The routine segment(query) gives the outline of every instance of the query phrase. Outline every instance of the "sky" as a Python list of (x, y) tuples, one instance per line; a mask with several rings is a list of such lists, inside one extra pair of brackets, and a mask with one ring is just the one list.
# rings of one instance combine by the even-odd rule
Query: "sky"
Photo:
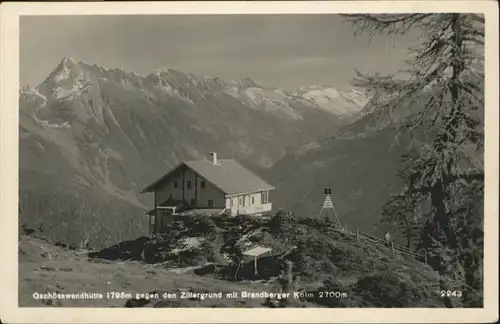
[(162, 15), (149, 16), (132, 15), (126, 16), (23, 16), (20, 20), (20, 84), (35, 86), (41, 83), (64, 57), (72, 57), (87, 63), (100, 65), (107, 68), (119, 68), (145, 76), (159, 68), (171, 68), (179, 71), (205, 75), (231, 80), (249, 77), (262, 84), (290, 89), (299, 86), (323, 84), (345, 89), (350, 88), (350, 81), (355, 75), (354, 69), (366, 72), (395, 72), (407, 53), (412, 39), (378, 37), (371, 39), (367, 36), (354, 36), (354, 28), (337, 14), (318, 15)]

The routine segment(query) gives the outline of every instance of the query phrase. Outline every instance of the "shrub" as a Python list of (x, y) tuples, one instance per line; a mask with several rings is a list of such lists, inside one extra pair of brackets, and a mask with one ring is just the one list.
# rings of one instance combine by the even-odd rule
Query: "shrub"
[(420, 305), (422, 301), (427, 302), (438, 299), (433, 297), (432, 290), (427, 287), (427, 282), (415, 282), (410, 276), (403, 279), (393, 271), (387, 271), (363, 277), (353, 286), (353, 291), (362, 298), (366, 302), (375, 307), (410, 307)]
[(177, 256), (177, 261), (180, 266), (196, 266), (203, 265), (207, 263), (207, 259), (204, 252), (200, 249), (194, 249), (190, 250), (187, 250), (179, 252)]
[(253, 216), (247, 215), (238, 215), (233, 218), (233, 222), (235, 225), (239, 225), (248, 224), (254, 222), (255, 218), (254, 220)]
[(223, 243), (220, 236), (217, 236), (219, 237), (213, 240), (214, 241), (206, 240), (202, 243), (200, 248), (203, 252), (207, 261), (219, 264), (223, 264), (227, 263), (221, 252), (221, 248)]
[(205, 217), (201, 219), (198, 224), (199, 230), (200, 233), (205, 234), (212, 234), (216, 233), (218, 228), (214, 221), (211, 218)]
[[(323, 282), (323, 286), (316, 291), (315, 290), (314, 298), (307, 300), (327, 307), (334, 308), (339, 308), (360, 307), (362, 303), (360, 298), (354, 295), (351, 289), (347, 286), (343, 284), (334, 277), (330, 277)], [(320, 295), (321, 292), (337, 292), (344, 293), (348, 296), (345, 297), (331, 298), (321, 298)]]
[(269, 219), (268, 224), (268, 226), (271, 232), (276, 233), (280, 233), (293, 230), (295, 226), (296, 228), (297, 223), (296, 219), (293, 217), (291, 213), (287, 213), (281, 211)]

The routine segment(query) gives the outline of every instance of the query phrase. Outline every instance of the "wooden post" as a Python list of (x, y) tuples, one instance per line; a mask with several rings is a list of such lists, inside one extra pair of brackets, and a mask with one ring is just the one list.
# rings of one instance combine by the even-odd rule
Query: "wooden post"
[(356, 228), (356, 240), (359, 241), (359, 228)]
[(197, 195), (198, 189), (198, 177), (196, 172), (194, 175), (195, 184), (194, 182), (195, 192), (195, 202), (194, 206), (190, 206), (193, 208), (197, 208), (198, 202), (198, 193)]
[(153, 230), (152, 227), (152, 215), (150, 214), (148, 214), (149, 223), (148, 224), (149, 236), (152, 237)]
[(157, 232), (156, 228), (158, 220), (157, 209), (157, 192), (155, 189), (154, 194), (154, 209), (152, 215), (154, 218), (154, 223), (152, 231), (152, 236), (155, 237)]
[(292, 287), (293, 283), (293, 276), (292, 269), (293, 263), (289, 261), (287, 263), (287, 280), (289, 285), (289, 289), (294, 288)]
[(293, 265), (291, 261), (287, 260), (286, 263), (286, 271), (283, 275), (282, 286), (282, 292), (289, 293), (293, 291), (293, 278), (292, 267)]
[(257, 277), (258, 274), (257, 261), (257, 256), (255, 256), (254, 259), (254, 273)]
[(391, 246), (392, 252), (394, 255), (394, 244), (391, 240)]
[(160, 226), (161, 222), (161, 219), (159, 214), (159, 210), (156, 205), (154, 213), (155, 217), (154, 234), (156, 235), (159, 231)]
[(241, 267), (243, 263), (243, 260), (240, 260), (238, 264), (238, 266), (235, 273), (234, 278), (235, 279), (237, 279), (237, 277), (239, 270)]
[(183, 168), (182, 173), (182, 201), (185, 202), (185, 189), (186, 185), (185, 181), (186, 183), (185, 176), (185, 168)]
[(427, 258), (428, 258), (427, 254), (427, 250), (425, 248), (424, 253), (424, 258), (426, 265), (427, 263)]

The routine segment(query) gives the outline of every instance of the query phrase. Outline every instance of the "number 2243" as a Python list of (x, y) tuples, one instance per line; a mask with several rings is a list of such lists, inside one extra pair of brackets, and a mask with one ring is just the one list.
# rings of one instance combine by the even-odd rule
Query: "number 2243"
[(443, 290), (440, 293), (442, 298), (443, 297), (460, 297), (462, 296), (462, 292), (460, 291), (453, 291)]

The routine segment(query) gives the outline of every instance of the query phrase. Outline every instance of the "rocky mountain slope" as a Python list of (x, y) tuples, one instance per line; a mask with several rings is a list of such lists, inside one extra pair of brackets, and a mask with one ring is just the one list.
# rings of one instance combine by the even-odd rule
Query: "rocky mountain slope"
[[(430, 143), (433, 131), (403, 131), (397, 128), (398, 122), (411, 118), (425, 106), (433, 90), (429, 89), (418, 98), (401, 102), (389, 118), (374, 111), (369, 101), (361, 112), (361, 118), (342, 127), (332, 136), (308, 143), (275, 163), (271, 168), (265, 171), (265, 175), (276, 187), (273, 206), (277, 209), (283, 209), (307, 217), (318, 217), (324, 198), (323, 187), (332, 187), (332, 199), (342, 224), (354, 228), (380, 235), (387, 230), (380, 222), (382, 208), (392, 194), (398, 194), (402, 188), (402, 183), (398, 176), (398, 171), (401, 167), (402, 155), (409, 153), (411, 148), (416, 148), (413, 139), (417, 138), (422, 143)], [(469, 153), (477, 162), (479, 167), (483, 162), (483, 154), (472, 149)], [(471, 111), (479, 121), (484, 119), (484, 111)], [(478, 84), (482, 84), (479, 79)]]
[[(401, 184), (396, 172), (400, 166), (401, 155), (406, 152), (409, 138), (406, 134), (395, 140), (398, 130), (393, 127), (388, 127), (368, 135), (361, 134), (357, 136), (348, 135), (333, 137), (320, 141), (312, 142), (277, 162), (273, 167), (266, 171), (266, 175), (276, 186), (274, 198), (274, 206), (278, 209), (283, 209), (307, 217), (318, 217), (324, 200), (323, 188), (328, 187), (332, 188), (332, 200), (342, 225), (346, 225), (350, 228), (357, 228), (372, 233), (380, 220), (380, 209), (390, 196), (400, 190)], [(301, 170), (295, 173), (291, 170)]]
[(332, 87), (319, 85), (312, 86), (307, 86), (299, 87), (294, 93), (295, 95), (312, 101), (326, 111), (330, 111), (341, 118), (349, 120), (354, 120), (360, 117), (365, 107), (369, 100), (367, 97), (365, 92), (361, 89), (354, 88), (347, 92), (340, 91)]
[[(61, 233), (47, 223), (66, 224), (67, 231), (77, 231), (78, 218), (97, 219), (92, 210), (97, 209), (102, 215), (98, 222), (105, 228), (116, 222), (114, 214), (131, 224), (127, 230), (141, 233), (141, 210), (150, 203), (147, 198), (137, 195), (143, 187), (180, 161), (190, 159), (205, 159), (209, 151), (217, 151), (220, 157), (236, 158), (254, 170), (268, 167), (294, 148), (306, 143), (331, 134), (341, 126), (352, 121), (358, 115), (363, 103), (362, 94), (354, 93), (320, 97), (316, 91), (330, 93), (332, 89), (315, 89), (314, 96), (311, 91), (295, 93), (260, 85), (248, 78), (232, 81), (180, 72), (170, 69), (160, 69), (144, 77), (118, 69), (108, 69), (65, 57), (44, 82), (36, 87), (22, 87), (20, 94), (20, 175), (21, 221), (34, 227), (44, 223), (47, 230), (62, 240)], [(109, 235), (126, 236), (109, 229), (105, 237), (97, 240), (109, 242)], [(63, 215), (60, 208), (69, 202), (72, 206)], [(84, 235), (94, 236), (103, 231), (96, 229)], [(84, 238), (66, 234), (79, 241)]]

